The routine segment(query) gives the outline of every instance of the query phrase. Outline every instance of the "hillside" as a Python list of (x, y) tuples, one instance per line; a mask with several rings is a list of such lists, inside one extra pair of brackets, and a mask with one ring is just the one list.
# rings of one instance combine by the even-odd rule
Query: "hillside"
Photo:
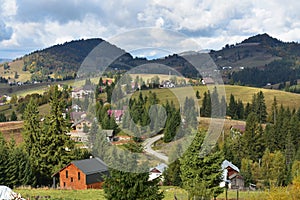
[(300, 56), (300, 44), (293, 42), (283, 42), (266, 34), (260, 34), (249, 38), (235, 45), (226, 45), (221, 51), (211, 51), (211, 56), (222, 71), (225, 82), (237, 83), (250, 86), (262, 87), (268, 84), (272, 84), (283, 83), (287, 81), (293, 81), (300, 78), (299, 74), (300, 70), (299, 66)]
[[(219, 51), (211, 50), (209, 54), (214, 62), (220, 70), (224, 79), (225, 83), (237, 83), (244, 85), (262, 87), (269, 83), (273, 84), (277, 84), (293, 80), (300, 78), (300, 44), (293, 42), (283, 42), (266, 34), (259, 34), (234, 45), (227, 45)], [(101, 39), (89, 39), (68, 42), (33, 52), (9, 63), (0, 65), (0, 76), (10, 82), (14, 82), (61, 80), (73, 79), (81, 64), (89, 53), (98, 45), (105, 41)], [(144, 58), (134, 58), (128, 53), (111, 44), (107, 43), (109, 45), (104, 48), (120, 50), (125, 53), (119, 58), (118, 58), (110, 65), (110, 69), (128, 70), (144, 64), (151, 64), (151, 68), (163, 69), (159, 65), (167, 65), (187, 77), (193, 77), (210, 76), (213, 71), (204, 75), (199, 73), (185, 58), (197, 60), (198, 64), (202, 62), (201, 53), (197, 52), (170, 55), (160, 59), (148, 60)]]

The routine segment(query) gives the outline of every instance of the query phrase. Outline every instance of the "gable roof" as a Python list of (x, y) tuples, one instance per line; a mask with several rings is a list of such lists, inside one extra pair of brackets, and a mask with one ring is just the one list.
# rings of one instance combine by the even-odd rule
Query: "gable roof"
[(167, 165), (163, 163), (159, 164), (159, 165), (155, 167), (150, 169), (150, 172), (156, 172), (156, 174), (158, 170), (159, 173), (163, 173), (167, 167)]
[(89, 175), (97, 173), (104, 172), (108, 171), (108, 167), (107, 166), (101, 159), (96, 157), (96, 158), (87, 159), (83, 160), (79, 160), (71, 162), (73, 164), (83, 172), (84, 174)]
[(229, 167), (236, 171), (237, 172), (239, 172), (239, 168), (227, 160), (224, 160), (221, 166), (222, 168), (222, 170), (227, 169)]
[(124, 111), (122, 110), (111, 110), (111, 109), (107, 111), (109, 116), (115, 115), (114, 116), (115, 118), (119, 118), (122, 117), (123, 113), (124, 115)]

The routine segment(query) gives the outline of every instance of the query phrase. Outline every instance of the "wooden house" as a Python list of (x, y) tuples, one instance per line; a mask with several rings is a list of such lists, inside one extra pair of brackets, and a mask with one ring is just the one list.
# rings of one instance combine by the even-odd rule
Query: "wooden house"
[(55, 181), (55, 176), (59, 176), (59, 184), (61, 189), (72, 189), (76, 190), (91, 189), (101, 189), (103, 184), (104, 178), (104, 177), (108, 175), (108, 169), (105, 163), (99, 158), (89, 158), (91, 159), (80, 160), (74, 161), (69, 164), (60, 170), (60, 171), (53, 175)]
[(226, 160), (224, 160), (221, 167), (222, 167), (223, 173), (223, 180), (220, 184), (221, 187), (225, 187), (226, 183), (228, 183), (228, 188), (231, 189), (244, 189), (244, 180), (242, 176), (241, 177), (239, 168), (230, 162)]

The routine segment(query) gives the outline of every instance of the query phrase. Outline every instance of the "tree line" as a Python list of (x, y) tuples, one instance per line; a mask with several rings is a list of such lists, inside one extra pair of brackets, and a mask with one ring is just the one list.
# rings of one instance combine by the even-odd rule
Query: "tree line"
[(233, 94), (230, 95), (230, 99), (228, 104), (227, 104), (223, 95), (220, 101), (219, 98), (218, 93), (216, 87), (210, 95), (210, 91), (204, 92), (201, 109), (200, 110), (200, 116), (205, 117), (217, 117), (222, 118), (228, 115), (231, 119), (242, 120), (247, 119), (248, 115), (252, 112), (256, 113), (261, 123), (265, 123), (267, 120), (267, 113), (264, 95), (262, 91), (259, 92), (253, 95), (251, 103), (246, 103), (246, 105), (239, 99), (237, 100)]

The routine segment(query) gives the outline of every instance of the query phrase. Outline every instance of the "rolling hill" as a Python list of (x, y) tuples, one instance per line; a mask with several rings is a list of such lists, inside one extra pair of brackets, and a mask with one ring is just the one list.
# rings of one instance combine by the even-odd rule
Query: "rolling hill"
[[(110, 44), (103, 40), (95, 38), (96, 39), (79, 40), (68, 42), (33, 52), (11, 62), (4, 68), (4, 64), (0, 65), (0, 76), (6, 79), (10, 82), (19, 81), (23, 82), (28, 81), (32, 81), (65, 80), (74, 78), (81, 64), (89, 53), (96, 47), (103, 42), (107, 43), (106, 48), (113, 50), (123, 51), (123, 55), (110, 64), (110, 69), (128, 70), (140, 65), (150, 64), (154, 67), (161, 65), (167, 65), (187, 77), (193, 77), (210, 76), (210, 73), (204, 75), (199, 73), (185, 58), (189, 57), (191, 60), (201, 57), (204, 54), (197, 52), (170, 55), (163, 58), (152, 60), (148, 60), (144, 58), (136, 58), (122, 50), (112, 44)], [(266, 34), (259, 34), (234, 45), (227, 45), (219, 51), (211, 50), (209, 54), (213, 61), (217, 66), (222, 74), (226, 83), (238, 83), (242, 85), (256, 86), (261, 87), (268, 83), (275, 84), (300, 78), (300, 44), (293, 42), (283, 42)], [(202, 62), (200, 58), (196, 62)]]

